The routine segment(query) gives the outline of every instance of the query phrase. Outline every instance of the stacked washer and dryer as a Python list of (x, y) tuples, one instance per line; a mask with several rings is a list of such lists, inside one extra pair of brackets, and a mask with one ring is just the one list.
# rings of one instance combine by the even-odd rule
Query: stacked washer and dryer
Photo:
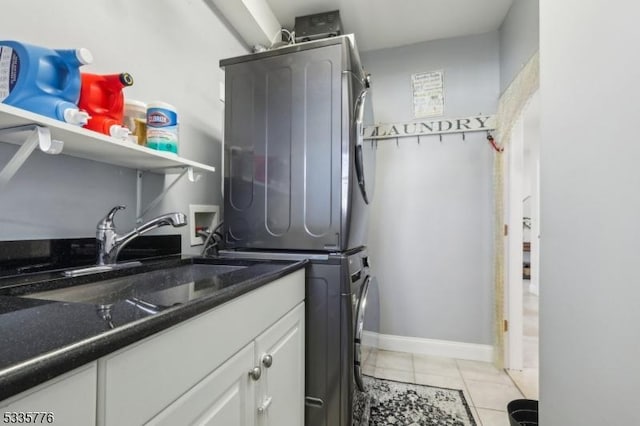
[(370, 340), (378, 334), (377, 290), (366, 247), (369, 209), (373, 194), (375, 146), (363, 140), (363, 127), (371, 110), (368, 102), (369, 78), (363, 71), (353, 36), (346, 35), (297, 44), (220, 61), (225, 71), (224, 210), (226, 256), (269, 259), (308, 259), (306, 289), (305, 426), (351, 426), (355, 398), (365, 390), (362, 375), (366, 362), (375, 366), (375, 343)]

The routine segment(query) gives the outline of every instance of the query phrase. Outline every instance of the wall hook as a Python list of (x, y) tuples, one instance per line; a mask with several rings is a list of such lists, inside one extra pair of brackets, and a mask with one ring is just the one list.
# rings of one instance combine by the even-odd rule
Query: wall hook
[(465, 132), (462, 132), (462, 140), (465, 141), (466, 141), (466, 137)]
[(442, 134), (439, 134), (439, 140), (441, 144), (442, 142)]
[(496, 152), (500, 153), (504, 151), (504, 147), (498, 146), (493, 137), (488, 131), (487, 133), (487, 139), (493, 148)]

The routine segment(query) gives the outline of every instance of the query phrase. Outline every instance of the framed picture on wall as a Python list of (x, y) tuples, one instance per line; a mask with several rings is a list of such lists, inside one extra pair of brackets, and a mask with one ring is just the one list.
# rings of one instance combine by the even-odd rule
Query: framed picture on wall
[(411, 78), (413, 101), (413, 109), (414, 117), (417, 118), (440, 116), (444, 115), (444, 91), (443, 76), (444, 72), (442, 70), (412, 74)]

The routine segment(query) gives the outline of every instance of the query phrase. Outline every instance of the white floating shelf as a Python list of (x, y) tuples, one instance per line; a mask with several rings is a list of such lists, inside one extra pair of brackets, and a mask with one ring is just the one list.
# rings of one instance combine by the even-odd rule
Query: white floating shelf
[[(0, 129), (31, 124), (36, 124), (48, 128), (52, 139), (65, 142), (61, 154), (139, 170), (165, 174), (179, 173), (186, 168), (191, 168), (196, 171), (216, 172), (214, 167), (179, 157), (177, 155), (155, 150), (129, 142), (120, 140), (76, 126), (4, 104), (0, 104)], [(19, 144), (24, 143), (24, 138), (12, 138), (12, 140), (1, 140), (0, 142)]]

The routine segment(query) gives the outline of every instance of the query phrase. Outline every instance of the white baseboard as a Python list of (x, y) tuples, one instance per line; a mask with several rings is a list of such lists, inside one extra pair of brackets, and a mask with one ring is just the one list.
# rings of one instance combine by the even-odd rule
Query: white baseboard
[(490, 345), (477, 344), (460, 342), (401, 336), (380, 334), (364, 331), (363, 334), (363, 344), (370, 346), (375, 345), (376, 340), (379, 349), (393, 351), (414, 353), (435, 356), (489, 362), (493, 362), (493, 354), (494, 348)]

